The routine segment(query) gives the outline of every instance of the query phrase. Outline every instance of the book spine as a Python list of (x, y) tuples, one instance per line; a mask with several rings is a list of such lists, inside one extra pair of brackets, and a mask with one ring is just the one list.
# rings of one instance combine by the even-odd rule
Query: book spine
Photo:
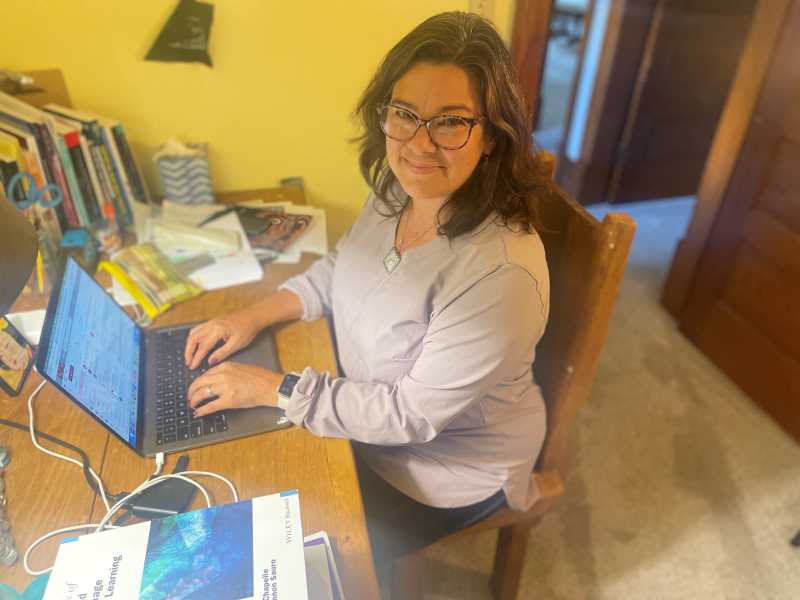
[[(62, 233), (55, 210), (51, 208), (46, 208), (38, 203), (32, 208), (36, 226), (39, 233), (40, 245), (46, 265), (53, 264), (62, 238)], [(33, 151), (23, 150), (23, 155), (28, 172), (32, 175), (37, 187), (41, 188), (47, 183), (41, 168), (39, 159)], [(48, 248), (41, 248), (42, 243), (46, 244)], [(51, 259), (51, 263), (47, 262)]]
[(91, 222), (77, 177), (67, 143), (65, 137), (56, 133), (55, 141), (61, 161), (67, 186), (69, 187), (69, 191), (78, 221), (78, 226), (89, 227)]
[(116, 203), (113, 189), (103, 158), (100, 146), (94, 145), (96, 146), (90, 146), (90, 150), (98, 179), (106, 202), (110, 202), (114, 206), (116, 212)]
[[(51, 167), (46, 154), (46, 146), (40, 128), (30, 125), (22, 127), (33, 136), (34, 146), (32, 150), (35, 154), (42, 168), (41, 172), (44, 179), (45, 184), (52, 184), (57, 185), (57, 182), (52, 172)], [(58, 222), (58, 227), (61, 232), (69, 227), (65, 206), (63, 202), (53, 209)]]
[(112, 137), (107, 127), (101, 127), (104, 143), (104, 160), (110, 173), (113, 185), (115, 185), (115, 192), (118, 199), (117, 219), (121, 227), (132, 225), (132, 220), (131, 209), (128, 198), (129, 192), (127, 184), (122, 171), (122, 166)]
[(45, 126), (36, 127), (40, 132), (40, 137), (43, 141), (44, 151), (44, 157), (49, 166), (55, 184), (62, 190), (63, 200), (61, 204), (66, 220), (67, 227), (79, 227), (80, 225), (77, 213), (69, 189), (56, 145)]
[(102, 145), (98, 147), (99, 153), (110, 191), (110, 195), (115, 212), (117, 220), (120, 225), (124, 225), (124, 204), (118, 182), (114, 174), (112, 162), (106, 147)]
[(103, 215), (103, 205), (107, 202), (111, 201), (100, 182), (100, 177), (97, 172), (98, 167), (95, 163), (95, 159), (92, 153), (92, 146), (89, 140), (89, 131), (85, 128), (81, 130), (81, 150), (83, 153), (83, 159), (86, 164), (86, 169), (92, 182), (92, 186), (94, 189), (94, 195), (97, 200), (97, 205), (100, 210), (101, 219)]
[(80, 143), (80, 137), (78, 133), (74, 132), (69, 139), (65, 138), (75, 174), (80, 189), (88, 219), (87, 225), (92, 225), (101, 219), (101, 214), (88, 169), (84, 159), (83, 152)]
[(150, 203), (150, 198), (142, 175), (135, 157), (128, 141), (124, 130), (121, 124), (117, 124), (112, 127), (112, 131), (120, 154), (125, 165), (129, 180), (133, 188), (136, 200), (145, 203)]
[(94, 192), (98, 207), (100, 216), (102, 219), (103, 211), (103, 206), (108, 200), (100, 181), (90, 147), (87, 139), (82, 133), (80, 139), (82, 152), (87, 169)]

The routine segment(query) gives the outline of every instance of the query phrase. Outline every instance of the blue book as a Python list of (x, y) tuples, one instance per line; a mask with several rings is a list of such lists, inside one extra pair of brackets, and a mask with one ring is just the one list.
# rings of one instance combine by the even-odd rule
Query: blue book
[(65, 600), (69, 598), (105, 598), (153, 600), (198, 600), (202, 599), (229, 600), (261, 599), (274, 600), (308, 600), (298, 491), (293, 490), (230, 504), (212, 507), (88, 535), (61, 544), (44, 595), (44, 600)]

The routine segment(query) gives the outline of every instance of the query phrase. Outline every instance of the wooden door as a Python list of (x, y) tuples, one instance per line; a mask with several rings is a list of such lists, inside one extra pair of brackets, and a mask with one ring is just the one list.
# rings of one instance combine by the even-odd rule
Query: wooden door
[(720, 115), (730, 88), (752, 18), (756, 0), (657, 0), (624, 127), (617, 146), (615, 163), (605, 198), (612, 202), (625, 202), (695, 194)]
[(528, 103), (532, 123), (536, 124), (540, 103), (540, 90), (546, 54), (553, 0), (525, 0), (516, 3), (510, 48), (511, 55), (519, 76), (523, 91)]
[(719, 211), (700, 258), (680, 321), (681, 330), (789, 432), (800, 441), (800, 67), (800, 0), (795, 0), (782, 23), (780, 38), (768, 69), (764, 85)]

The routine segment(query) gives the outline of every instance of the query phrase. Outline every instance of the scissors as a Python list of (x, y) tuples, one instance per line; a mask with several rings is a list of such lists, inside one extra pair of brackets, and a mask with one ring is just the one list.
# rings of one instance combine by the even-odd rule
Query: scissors
[[(35, 180), (31, 174), (27, 172), (19, 172), (12, 177), (9, 181), (6, 190), (6, 196), (10, 199), (14, 198), (17, 187), (21, 186), (25, 194), (25, 200), (15, 203), (20, 210), (25, 210), (38, 202), (45, 209), (57, 207), (63, 201), (63, 194), (61, 189), (57, 185), (49, 184), (37, 189)], [(46, 195), (49, 195), (50, 199), (46, 200)], [(27, 186), (22, 183), (27, 183)]]

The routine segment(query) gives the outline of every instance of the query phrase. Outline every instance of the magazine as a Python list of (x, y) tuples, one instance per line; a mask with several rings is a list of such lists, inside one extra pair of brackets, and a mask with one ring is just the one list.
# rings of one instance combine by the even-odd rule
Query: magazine
[(284, 252), (309, 229), (313, 219), (313, 215), (292, 213), (273, 208), (260, 208), (238, 207), (237, 213), (247, 234), (252, 250), (263, 257), (268, 257)]
[(123, 600), (196, 600), (213, 598), (219, 600), (308, 600), (298, 491), (294, 490), (230, 504), (212, 507), (83, 536), (74, 541), (61, 543), (43, 600), (90, 600), (104, 598)]

